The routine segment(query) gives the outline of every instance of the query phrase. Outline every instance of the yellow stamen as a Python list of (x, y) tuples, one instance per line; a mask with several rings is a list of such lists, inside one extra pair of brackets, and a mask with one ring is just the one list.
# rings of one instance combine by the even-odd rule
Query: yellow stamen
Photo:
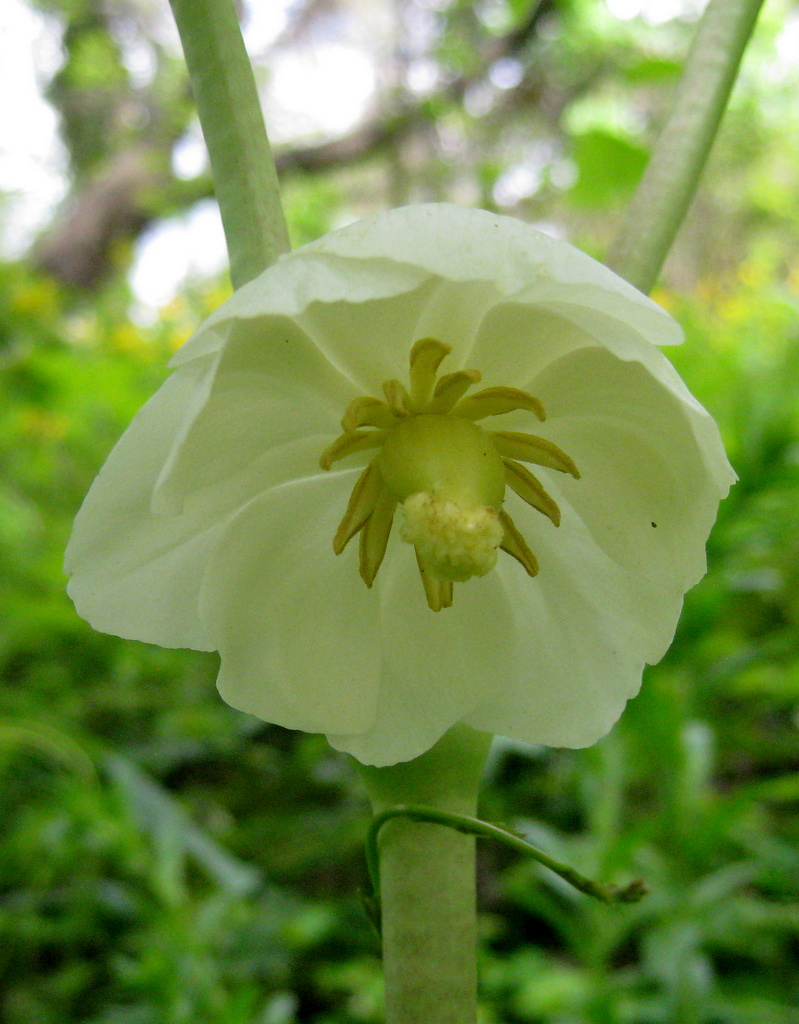
[(557, 504), (545, 490), (543, 486), (535, 476), (521, 464), (506, 458), (504, 462), (507, 483), (525, 502), (548, 517), (556, 527), (560, 525), (560, 510)]
[(510, 515), (503, 509), (498, 515), (505, 531), (500, 547), (504, 551), (516, 559), (524, 568), (530, 577), (534, 577), (540, 572), (537, 560), (513, 522)]
[(462, 370), (441, 377), (436, 385), (433, 396), (425, 410), (428, 413), (449, 413), (455, 405), (472, 385), (480, 380), (482, 375), (477, 370)]
[(364, 525), (375, 509), (383, 482), (375, 459), (364, 470), (354, 487), (344, 516), (335, 535), (333, 543), (334, 552), (339, 555), (344, 549), (349, 541)]
[(384, 557), (392, 526), (394, 513), (397, 503), (385, 487), (381, 487), (372, 513), (361, 530), (360, 541), (360, 574), (367, 586), (371, 587)]
[(320, 458), (320, 467), (328, 471), (334, 462), (360, 451), (381, 445), (385, 439), (387, 432), (383, 430), (376, 430), (372, 431), (357, 431), (343, 434), (326, 449)]
[(453, 583), (449, 580), (442, 580), (435, 577), (424, 564), (417, 550), (416, 555), (417, 564), (428, 604), (430, 609), (437, 612), (443, 608), (451, 606), (453, 598)]
[(419, 340), (413, 345), (410, 355), (410, 394), (413, 410), (418, 413), (425, 407), (433, 393), (438, 368), (443, 359), (450, 353), (451, 347), (433, 338), (424, 338)]
[(396, 424), (397, 417), (385, 402), (368, 396), (363, 396), (353, 400), (348, 407), (341, 422), (342, 429), (348, 434), (363, 426), (369, 426), (382, 429), (388, 429)]
[(383, 391), (387, 402), (392, 412), (399, 418), (404, 418), (411, 414), (412, 410), (411, 400), (407, 390), (402, 383), (397, 380), (389, 380), (383, 383)]
[(536, 464), (570, 474), (576, 478), (581, 476), (572, 459), (553, 443), (544, 438), (524, 433), (508, 431), (490, 432), (490, 436), (502, 457)]
[(541, 422), (546, 419), (545, 411), (541, 402), (533, 396), (515, 388), (505, 387), (490, 387), (463, 399), (452, 411), (457, 415), (475, 420), (519, 410), (531, 411)]

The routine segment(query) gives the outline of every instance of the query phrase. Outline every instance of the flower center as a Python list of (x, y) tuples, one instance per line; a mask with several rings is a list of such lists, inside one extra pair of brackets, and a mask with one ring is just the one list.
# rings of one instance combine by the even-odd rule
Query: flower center
[(532, 577), (538, 573), (538, 563), (503, 506), (506, 485), (558, 527), (560, 519), (559, 507), (523, 462), (536, 464), (580, 477), (571, 458), (545, 438), (519, 432), (483, 430), (475, 421), (521, 409), (545, 419), (542, 404), (530, 394), (513, 388), (495, 387), (466, 395), (481, 376), (477, 370), (462, 370), (438, 377), (438, 367), (451, 348), (433, 338), (416, 341), (410, 353), (410, 389), (394, 379), (383, 384), (384, 400), (366, 396), (353, 400), (342, 419), (343, 434), (320, 456), (322, 469), (358, 451), (379, 449), (357, 481), (332, 546), (337, 554), (360, 532), (360, 574), (371, 587), (384, 556), (397, 505), (402, 504), (405, 519), (400, 536), (414, 548), (429, 607), (437, 611), (452, 604), (452, 584), (486, 574), (495, 566), (499, 548), (516, 558)]

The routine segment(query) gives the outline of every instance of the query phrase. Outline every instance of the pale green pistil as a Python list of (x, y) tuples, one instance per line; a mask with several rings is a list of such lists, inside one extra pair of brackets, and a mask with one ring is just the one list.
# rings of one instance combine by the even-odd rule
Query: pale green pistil
[(484, 430), (473, 421), (523, 408), (544, 420), (544, 409), (535, 397), (513, 388), (496, 387), (465, 395), (480, 378), (478, 370), (464, 370), (438, 377), (437, 370), (450, 348), (433, 338), (417, 340), (410, 353), (410, 389), (394, 379), (383, 384), (384, 400), (366, 396), (353, 400), (342, 419), (343, 434), (324, 451), (319, 463), (327, 470), (336, 461), (359, 451), (379, 449), (357, 481), (332, 546), (338, 555), (354, 535), (360, 532), (360, 573), (367, 585), (371, 586), (384, 556), (397, 505), (402, 504), (405, 519), (400, 536), (414, 547), (429, 607), (437, 611), (452, 604), (452, 584), (488, 573), (495, 565), (499, 548), (514, 556), (532, 577), (538, 572), (537, 561), (503, 507), (506, 484), (557, 526), (561, 516), (557, 505), (522, 462), (534, 463), (579, 477), (576, 467), (568, 456), (546, 438), (516, 432)]

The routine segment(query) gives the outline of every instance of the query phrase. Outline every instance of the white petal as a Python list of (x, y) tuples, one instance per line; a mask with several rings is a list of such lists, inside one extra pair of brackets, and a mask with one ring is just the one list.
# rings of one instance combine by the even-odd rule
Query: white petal
[(218, 351), (223, 346), (231, 321), (256, 320), (265, 315), (296, 317), (316, 303), (348, 302), (354, 304), (388, 298), (411, 291), (428, 283), (429, 275), (420, 267), (364, 258), (344, 259), (313, 251), (314, 243), (284, 256), (260, 275), (237, 290), (233, 296), (213, 313), (173, 358), (172, 365), (177, 366), (193, 359)]
[[(231, 323), (229, 339), (217, 359), (212, 377), (188, 415), (160, 475), (154, 498), (155, 510), (178, 511), (188, 495), (208, 486), (226, 486), (241, 491), (242, 481), (252, 475), (253, 467), (276, 449), (316, 436), (315, 443), (306, 447), (305, 458), (296, 460), (293, 476), (308, 475), (318, 470), (318, 458), (336, 432), (343, 410), (357, 391), (330, 364), (303, 330), (286, 317), (263, 316), (253, 320)], [(265, 477), (262, 489), (279, 481)]]
[[(585, 296), (585, 305), (563, 301), (564, 294), (572, 290), (559, 283), (548, 285), (544, 294), (498, 303), (489, 310), (482, 323), (467, 361), (482, 370), (484, 384), (534, 388), (536, 377), (551, 363), (573, 351), (599, 345), (623, 359), (646, 359), (653, 353), (660, 357), (652, 342), (662, 344), (680, 339), (667, 336), (675, 323), (661, 311), (656, 318), (643, 318), (637, 305), (615, 295), (597, 291)], [(611, 299), (605, 305), (615, 305), (614, 316), (603, 310), (598, 302), (600, 298)]]
[(193, 510), (181, 516), (154, 516), (150, 510), (151, 492), (184, 414), (201, 385), (209, 364), (198, 362), (173, 375), (138, 414), (109, 457), (93, 485), (77, 517), (65, 557), (65, 570), (73, 574), (68, 589), (77, 609), (96, 629), (169, 647), (182, 646), (213, 650), (197, 617), (196, 598), (204, 564), (222, 526), (215, 509)]
[[(386, 212), (336, 231), (287, 255), (240, 290), (211, 316), (173, 360), (174, 366), (222, 347), (231, 320), (256, 319), (270, 313), (299, 318), (308, 331), (318, 324), (316, 340), (339, 370), (352, 373), (361, 385), (378, 383), (399, 371), (391, 368), (416, 339), (414, 325), (425, 325), (425, 316), (413, 314), (439, 282), (452, 289), (451, 315), (458, 321), (462, 304), (479, 306), (488, 293), (533, 304), (573, 306), (572, 318), (579, 319), (585, 310), (633, 327), (652, 344), (677, 344), (683, 337), (679, 328), (658, 306), (612, 272), (573, 247), (515, 219), (447, 204), (422, 204)], [(343, 305), (356, 315), (361, 304), (373, 312), (357, 347), (337, 338), (328, 314), (345, 316)], [(437, 316), (421, 329), (451, 335), (441, 340), (463, 343), (447, 324), (447, 317)], [(398, 324), (383, 301), (408, 295), (393, 312), (402, 311)], [(479, 368), (491, 373), (492, 365)]]
[[(231, 515), (259, 493), (296, 475), (298, 466), (314, 465), (327, 439), (314, 435), (286, 441), (256, 456), (229, 479), (212, 485), (203, 480), (177, 507), (155, 512), (152, 507), (153, 489), (186, 418), (197, 403), (197, 396), (206, 392), (211, 363), (199, 360), (176, 371), (138, 414), (108, 458), (77, 515), (65, 557), (65, 570), (73, 575), (67, 587), (79, 614), (101, 631), (165, 646), (215, 650), (198, 617), (197, 601), (206, 564)], [(216, 447), (225, 448), (222, 433), (218, 444), (209, 446), (209, 459)]]
[(381, 298), (368, 302), (315, 303), (296, 317), (332, 364), (352, 377), (361, 392), (379, 396), (382, 382), (391, 378), (407, 382), (410, 350), (418, 338), (433, 336), (451, 346), (454, 352), (448, 357), (442, 372), (448, 372), (462, 367), (485, 310), (497, 301), (498, 293), (491, 283), (455, 283), (429, 278), (423, 286), (388, 298)]
[(410, 350), (417, 336), (415, 325), (422, 316), (436, 283), (428, 279), (423, 286), (391, 296), (356, 302), (345, 300), (327, 303), (314, 303), (296, 317), (298, 321), (333, 365), (349, 375), (355, 383), (357, 392), (380, 396), (383, 381), (394, 378), (407, 381)]
[[(535, 381), (536, 391), (549, 413), (545, 434), (573, 457), (582, 475), (579, 481), (549, 474), (556, 499), (571, 506), (597, 545), (634, 577), (683, 591), (694, 585), (705, 572), (704, 544), (721, 501), (735, 478), (725, 456), (716, 425), (679, 382), (679, 388), (656, 377), (643, 363), (617, 360), (607, 352), (597, 348), (582, 350), (550, 365)], [(648, 362), (663, 360), (659, 353), (653, 353)]]
[(654, 377), (641, 363), (620, 361), (601, 349), (582, 349), (552, 364), (534, 385), (552, 414), (545, 424), (546, 434), (574, 458), (582, 474), (579, 480), (541, 468), (542, 481), (561, 507), (562, 521), (558, 530), (511, 494), (505, 505), (538, 558), (541, 573), (531, 581), (515, 563), (504, 561), (497, 568), (515, 594), (514, 610), (521, 643), (525, 646), (524, 671), (510, 682), (501, 700), (483, 705), (465, 721), (477, 728), (548, 745), (582, 746), (592, 743), (614, 724), (629, 697), (638, 691), (644, 664), (659, 661), (673, 638), (685, 591), (705, 573), (704, 543), (720, 501), (732, 480), (714, 423), (692, 398), (688, 401)]
[[(580, 553), (573, 543), (566, 554), (555, 546), (548, 548), (532, 543), (542, 567), (538, 577), (531, 579), (510, 558), (503, 561), (497, 568), (513, 598), (513, 616), (520, 656), (518, 672), (504, 678), (502, 687), (463, 720), (473, 727), (528, 742), (571, 747), (587, 746), (606, 734), (620, 715), (627, 700), (639, 690), (644, 661), (635, 638), (636, 623), (628, 618), (629, 601), (619, 604), (617, 598), (625, 593), (605, 564), (600, 552), (589, 542)], [(570, 559), (576, 554), (583, 554), (579, 572)]]
[(454, 282), (491, 281), (502, 295), (529, 294), (531, 301), (542, 301), (547, 294), (591, 308), (595, 305), (611, 314), (632, 304), (637, 307), (639, 322), (657, 345), (679, 342), (682, 336), (678, 325), (655, 304), (607, 268), (562, 240), (555, 239), (516, 219), (451, 204), (424, 204), (402, 207), (356, 223), (328, 235), (297, 252), (331, 253), (352, 259), (385, 260), (421, 268), (431, 275)]
[(380, 590), (380, 628), (383, 662), (375, 725), (359, 735), (336, 735), (334, 730), (328, 730), (328, 738), (334, 747), (351, 753), (363, 763), (385, 765), (411, 759), (426, 751), (448, 730), (517, 673), (517, 648), (513, 616), (501, 579), (494, 573), (456, 585), (453, 606), (434, 614), (427, 606), (412, 547), (394, 537), (375, 586)]
[(374, 721), (380, 668), (380, 645), (377, 597), (362, 583), (357, 571), (357, 544), (349, 546), (341, 556), (333, 555), (332, 539), (357, 476), (357, 470), (294, 481), (273, 489), (253, 500), (230, 522), (209, 563), (200, 598), (201, 617), (222, 658), (218, 684), (221, 695), (229, 704), (272, 723), (313, 732), (335, 731), (356, 732), (369, 728)]

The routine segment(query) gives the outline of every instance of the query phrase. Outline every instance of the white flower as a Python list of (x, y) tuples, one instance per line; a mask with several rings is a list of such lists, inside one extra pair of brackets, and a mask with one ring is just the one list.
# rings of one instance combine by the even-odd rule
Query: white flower
[[(639, 687), (643, 666), (661, 658), (671, 641), (685, 593), (705, 572), (704, 545), (720, 501), (734, 479), (714, 423), (655, 346), (680, 342), (681, 330), (660, 308), (588, 256), (515, 220), (447, 205), (405, 207), (347, 227), (284, 257), (215, 312), (176, 356), (174, 373), (135, 419), (104, 465), (78, 516), (67, 554), (71, 593), (79, 613), (100, 630), (168, 646), (220, 651), (219, 689), (226, 701), (271, 723), (327, 734), (333, 745), (370, 764), (388, 764), (418, 756), (457, 722), (529, 742), (583, 747), (606, 733)], [(530, 485), (522, 461), (538, 463)]]

